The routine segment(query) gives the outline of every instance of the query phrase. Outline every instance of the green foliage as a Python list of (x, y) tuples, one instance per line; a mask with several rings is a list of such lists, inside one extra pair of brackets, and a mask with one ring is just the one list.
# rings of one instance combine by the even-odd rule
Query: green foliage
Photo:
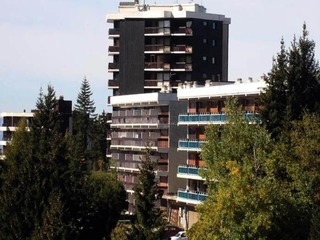
[(236, 100), (232, 100), (227, 103), (228, 124), (221, 128), (215, 125), (208, 126), (206, 130), (207, 142), (204, 146), (201, 153), (202, 157), (205, 161), (208, 170), (203, 173), (207, 180), (209, 198), (205, 202), (198, 207), (200, 216), (200, 220), (192, 227), (188, 233), (191, 239), (262, 239), (271, 227), (274, 208), (271, 204), (276, 196), (278, 186), (270, 183), (264, 179), (267, 173), (266, 164), (267, 157), (271, 150), (272, 143), (269, 136), (263, 128), (257, 124), (249, 124), (238, 109)]
[(261, 117), (268, 130), (274, 138), (278, 139), (283, 129), (291, 129), (291, 121), (301, 119), (305, 111), (312, 112), (320, 112), (320, 102), (318, 99), (320, 88), (319, 82), (320, 78), (320, 71), (318, 62), (315, 58), (315, 45), (314, 41), (308, 39), (308, 32), (304, 23), (302, 35), (297, 42), (295, 37), (289, 50), (285, 50), (284, 42), (281, 40), (281, 50), (274, 62), (273, 66), (270, 73), (265, 78), (267, 85), (268, 85), (264, 94), (262, 94), (262, 102), (263, 108), (261, 111)]
[(116, 224), (125, 200), (125, 192), (121, 184), (117, 180), (114, 173), (101, 172), (89, 173), (81, 170), (79, 159), (74, 154), (72, 142), (68, 133), (62, 131), (59, 115), (55, 110), (55, 93), (52, 87), (48, 85), (48, 94), (41, 92), (37, 104), (37, 109), (30, 127), (30, 131), (26, 131), (26, 123), (22, 122), (19, 129), (15, 134), (6, 154), (6, 163), (1, 173), (0, 204), (0, 236), (5, 236), (5, 239), (88, 239), (88, 233), (96, 239), (109, 239), (112, 229)]
[(80, 92), (78, 95), (77, 102), (73, 115), (73, 134), (75, 153), (77, 157), (81, 160), (82, 166), (83, 171), (100, 168), (99, 169), (108, 167), (108, 164), (106, 160), (106, 154), (107, 142), (106, 138), (109, 125), (107, 122), (107, 115), (104, 111), (101, 115), (97, 116), (94, 112), (95, 111), (94, 102), (91, 98), (92, 94), (88, 80), (85, 77), (81, 86)]
[(100, 171), (98, 172), (92, 172), (88, 177), (86, 181), (87, 183), (86, 188), (84, 189), (87, 195), (88, 206), (87, 213), (82, 221), (85, 223), (85, 228), (81, 236), (81, 239), (102, 239), (104, 238), (109, 239), (112, 231), (114, 227), (115, 227), (120, 216), (121, 211), (125, 208), (126, 203), (125, 201), (126, 197), (126, 193), (121, 183), (117, 181), (117, 177), (115, 172), (106, 172)]
[(92, 100), (91, 99), (92, 94), (89, 82), (85, 77), (82, 82), (81, 84), (80, 93), (79, 93), (77, 98), (77, 102), (75, 106), (75, 111), (89, 115), (91, 117), (93, 113), (94, 115), (95, 109), (94, 105), (95, 105), (94, 101)]
[(188, 232), (190, 239), (304, 239), (312, 238), (316, 239), (319, 233), (319, 194), (320, 166), (319, 162), (320, 130), (320, 118), (313, 114), (304, 116), (303, 120), (292, 122), (292, 128), (277, 142), (272, 141), (265, 129), (258, 124), (252, 125), (245, 121), (240, 112), (236, 110), (236, 104), (232, 101), (227, 104), (229, 122), (222, 128), (213, 125), (206, 128), (207, 143), (203, 145), (202, 154), (208, 170), (203, 172), (208, 188), (208, 199), (198, 207), (200, 219)]
[(128, 234), (130, 231), (128, 227), (123, 224), (118, 224), (114, 229), (111, 235), (111, 240), (120, 240), (118, 239), (125, 240), (129, 240)]
[(131, 239), (138, 240), (158, 240), (162, 234), (164, 230), (164, 221), (160, 209), (156, 206), (157, 202), (161, 199), (162, 193), (158, 187), (157, 182), (155, 178), (155, 170), (157, 163), (151, 160), (150, 155), (151, 150), (150, 145), (146, 147), (145, 159), (143, 159), (139, 168), (140, 172), (139, 179), (139, 183), (134, 186), (134, 193), (136, 201), (136, 218), (132, 227)]

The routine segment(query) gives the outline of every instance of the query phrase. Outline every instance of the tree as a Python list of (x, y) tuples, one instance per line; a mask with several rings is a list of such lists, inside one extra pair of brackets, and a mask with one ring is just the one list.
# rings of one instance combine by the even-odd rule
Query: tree
[(55, 110), (55, 93), (52, 86), (48, 86), (47, 95), (41, 91), (37, 104), (37, 109), (28, 132), (26, 128), (26, 124), (22, 122), (18, 131), (14, 134), (12, 142), (8, 147), (6, 154), (6, 163), (1, 175), (2, 184), (0, 190), (0, 236), (4, 236), (8, 239), (87, 239), (92, 236), (96, 239), (109, 238), (112, 230), (122, 210), (125, 199), (125, 192), (122, 185), (116, 178), (114, 173), (101, 172), (97, 173), (90, 173), (81, 170), (79, 159), (75, 156), (69, 132), (62, 131), (59, 115)]
[(88, 205), (87, 213), (83, 216), (84, 228), (80, 239), (109, 239), (113, 229), (115, 228), (118, 220), (122, 211), (126, 206), (126, 193), (122, 184), (122, 183), (117, 180), (116, 172), (108, 171), (110, 172), (100, 171), (92, 171), (87, 180), (87, 185), (84, 190), (88, 197), (87, 201)]
[(92, 94), (89, 82), (85, 77), (82, 82), (81, 85), (80, 92), (78, 95), (77, 102), (75, 105), (75, 111), (89, 115), (89, 117), (92, 117), (94, 115), (95, 109), (95, 104), (93, 100), (91, 98)]
[(109, 167), (109, 162), (108, 162), (106, 157), (107, 151), (107, 139), (110, 129), (110, 124), (108, 123), (109, 117), (110, 116), (103, 111), (102, 114), (97, 117), (93, 120), (90, 134), (91, 138), (91, 145), (92, 147), (90, 153), (89, 151), (90, 158), (93, 162), (93, 168), (96, 169), (101, 170), (110, 168)]
[(139, 178), (139, 182), (134, 187), (134, 194), (136, 201), (136, 217), (132, 226), (131, 239), (138, 240), (155, 240), (160, 239), (161, 235), (164, 230), (164, 221), (160, 209), (156, 206), (158, 201), (161, 199), (162, 193), (158, 187), (157, 182), (155, 178), (155, 168), (157, 164), (156, 162), (152, 161), (150, 157), (151, 149), (149, 145), (147, 145), (145, 155), (145, 159), (143, 159), (139, 168), (140, 172)]
[(93, 119), (97, 116), (93, 113), (95, 112), (94, 102), (91, 98), (92, 94), (88, 80), (84, 78), (81, 84), (80, 92), (77, 98), (77, 102), (75, 105), (73, 117), (73, 131), (76, 154), (81, 160), (81, 162), (84, 170), (88, 169), (92, 169), (92, 160), (90, 157), (90, 152), (92, 144), (91, 143), (91, 134), (90, 134), (93, 123)]
[[(7, 166), (2, 175), (3, 183), (1, 187), (0, 208), (1, 236), (5, 236), (9, 239), (35, 239), (46, 234), (44, 230), (50, 226), (50, 231), (58, 234), (64, 232), (63, 238), (73, 238), (75, 235), (74, 226), (74, 221), (67, 217), (67, 213), (63, 211), (63, 205), (59, 205), (53, 197), (53, 191), (59, 190), (63, 195), (60, 197), (64, 198), (68, 188), (70, 187), (67, 174), (69, 170), (70, 155), (68, 153), (69, 141), (67, 135), (59, 132), (60, 130), (58, 115), (54, 110), (55, 102), (55, 92), (52, 86), (48, 86), (47, 95), (41, 91), (36, 105), (37, 109), (30, 127), (30, 132), (27, 132), (25, 122), (20, 126), (20, 130), (17, 131), (13, 138), (12, 144), (8, 146), (6, 157)], [(64, 227), (62, 231), (60, 224), (53, 225), (48, 223), (51, 221), (57, 223), (56, 219), (48, 217), (61, 214), (59, 218), (63, 219)]]
[[(281, 169), (276, 158), (274, 143), (265, 129), (260, 124), (250, 124), (238, 109), (234, 99), (227, 104), (228, 123), (221, 127), (214, 125), (208, 126), (206, 130), (207, 141), (202, 148), (201, 155), (205, 162), (207, 170), (203, 172), (208, 188), (208, 196), (206, 201), (198, 206), (199, 221), (187, 232), (191, 239), (303, 239), (305, 232), (301, 233), (303, 220), (302, 210), (291, 196), (293, 192), (291, 191), (289, 178), (281, 179), (282, 175), (276, 173)], [(289, 160), (284, 158), (282, 162)]]
[(211, 125), (206, 130), (207, 143), (204, 145), (201, 154), (208, 169), (202, 173), (208, 186), (208, 196), (206, 201), (198, 207), (200, 219), (188, 232), (190, 239), (304, 239), (312, 238), (317, 239), (319, 233), (318, 229), (319, 223), (319, 199), (320, 166), (319, 162), (320, 130), (320, 118), (315, 115), (306, 115), (303, 120), (297, 120), (283, 137), (274, 142), (264, 128), (258, 124), (253, 125), (244, 120), (240, 111), (235, 110), (235, 102), (227, 103), (228, 123), (222, 127)]
[(265, 77), (267, 85), (266, 91), (262, 96), (262, 103), (263, 107), (261, 111), (262, 120), (274, 138), (278, 139), (281, 131), (291, 127), (291, 121), (301, 119), (305, 111), (312, 112), (320, 112), (320, 103), (318, 96), (320, 89), (320, 71), (318, 62), (315, 58), (315, 45), (314, 41), (308, 39), (308, 32), (305, 24), (304, 23), (302, 35), (297, 43), (295, 36), (289, 50), (285, 52), (284, 43), (285, 42), (281, 41), (281, 50), (278, 54), (277, 58), (270, 73)]
[(125, 226), (126, 225), (120, 223), (120, 224), (117, 225), (114, 229), (111, 235), (111, 240), (120, 240), (118, 239), (125, 240), (129, 240), (128, 236), (129, 228)]
[(285, 113), (287, 106), (287, 80), (288, 71), (287, 67), (288, 63), (287, 54), (284, 43), (283, 38), (281, 41), (281, 49), (279, 54), (278, 52), (276, 59), (273, 59), (273, 65), (270, 73), (266, 76), (264, 78), (268, 87), (267, 87), (262, 95), (262, 104), (263, 106), (260, 111), (260, 116), (264, 121), (267, 129), (273, 137), (279, 136), (285, 125), (286, 118)]

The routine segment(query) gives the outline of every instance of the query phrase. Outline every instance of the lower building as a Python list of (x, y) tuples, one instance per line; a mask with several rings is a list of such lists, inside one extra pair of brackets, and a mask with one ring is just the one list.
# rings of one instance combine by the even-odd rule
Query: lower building
[[(156, 176), (158, 181), (158, 185), (162, 190), (164, 196), (175, 195), (178, 188), (184, 185), (183, 179), (176, 179), (176, 170), (179, 164), (183, 164), (178, 159), (185, 159), (187, 153), (177, 152), (178, 139), (186, 134), (186, 128), (178, 128), (177, 123), (179, 111), (185, 111), (187, 106), (185, 102), (178, 102), (175, 93), (156, 92), (151, 93), (128, 95), (112, 96), (110, 102), (113, 108), (111, 128), (111, 155), (120, 180), (122, 181), (127, 192), (127, 199), (129, 203), (128, 211), (133, 214), (135, 210), (135, 201), (133, 191), (133, 187), (139, 180), (139, 167), (144, 156), (144, 152), (147, 146), (151, 149), (151, 159), (157, 162)], [(167, 200), (163, 198), (160, 204), (163, 210), (167, 210)]]
[[(0, 113), (0, 116), (2, 120), (2, 124), (0, 127), (0, 133), (2, 133), (2, 138), (0, 141), (0, 158), (4, 160), (7, 146), (12, 139), (14, 133), (17, 129), (21, 120), (24, 119), (26, 120), (27, 128), (29, 127), (31, 123), (34, 116), (35, 110), (30, 111), (32, 112), (26, 112), (26, 111), (19, 113), (10, 112), (6, 112)], [(58, 112), (61, 123), (61, 127), (60, 132), (64, 132), (67, 130), (71, 130), (72, 126), (72, 101), (66, 100), (61, 96), (59, 99), (57, 99), (54, 111)]]
[(214, 124), (223, 125), (228, 121), (225, 110), (225, 103), (228, 97), (237, 97), (239, 101), (241, 108), (247, 119), (256, 118), (259, 107), (259, 96), (266, 86), (264, 81), (253, 81), (250, 77), (246, 83), (239, 79), (235, 82), (223, 83), (214, 83), (208, 80), (205, 86), (187, 85), (183, 85), (178, 90), (177, 96), (179, 101), (186, 101), (188, 105), (188, 109), (185, 113), (181, 113), (178, 118), (178, 126), (183, 127), (187, 127), (187, 132), (186, 136), (178, 141), (178, 152), (187, 152), (187, 157), (182, 165), (179, 165), (177, 169), (177, 179), (184, 179), (185, 184), (184, 188), (178, 189), (177, 193), (176, 202), (171, 202), (180, 214), (180, 220), (179, 225), (187, 230), (190, 227), (196, 222), (198, 218), (195, 206), (202, 203), (207, 198), (205, 180), (198, 174), (205, 169), (205, 163), (201, 157), (201, 146), (206, 140), (205, 131), (205, 127), (210, 124)]
[(19, 124), (22, 119), (26, 119), (27, 127), (29, 126), (32, 120), (33, 116), (33, 112), (26, 113), (25, 111), (20, 113), (6, 112), (0, 113), (0, 117), (2, 118), (2, 124), (0, 127), (0, 131), (2, 134), (2, 139), (0, 142), (0, 147), (1, 151), (0, 155), (1, 159), (4, 159), (5, 152), (8, 144), (11, 140), (14, 132), (16, 131)]

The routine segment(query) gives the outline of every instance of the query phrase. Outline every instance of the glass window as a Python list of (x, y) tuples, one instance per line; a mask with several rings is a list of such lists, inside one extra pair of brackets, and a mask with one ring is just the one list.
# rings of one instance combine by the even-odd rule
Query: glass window
[(212, 57), (212, 64), (215, 64), (215, 57)]
[(216, 24), (217, 23), (213, 22), (213, 29), (216, 29)]
[(216, 46), (216, 40), (212, 40), (212, 46)]
[(207, 22), (205, 20), (203, 23), (204, 26), (207, 26)]
[(203, 39), (203, 43), (207, 43), (207, 39)]
[(203, 61), (206, 61), (207, 60), (206, 56), (203, 56)]

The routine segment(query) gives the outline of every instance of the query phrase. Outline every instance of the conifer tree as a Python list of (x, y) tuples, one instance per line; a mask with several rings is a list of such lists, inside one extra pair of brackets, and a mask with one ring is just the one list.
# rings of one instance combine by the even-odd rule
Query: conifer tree
[(318, 96), (320, 92), (320, 71), (318, 62), (315, 58), (315, 43), (308, 38), (308, 31), (304, 23), (302, 34), (298, 41), (294, 38), (288, 51), (285, 51), (283, 40), (281, 43), (281, 51), (279, 53), (270, 73), (266, 77), (267, 87), (265, 93), (262, 94), (262, 105), (261, 116), (263, 122), (274, 138), (279, 138), (282, 130), (291, 128), (291, 121), (301, 119), (305, 111), (310, 112), (320, 112), (320, 100)]
[(74, 154), (70, 136), (67, 132), (62, 131), (59, 115), (55, 109), (55, 92), (52, 86), (48, 86), (47, 95), (41, 91), (37, 104), (37, 108), (29, 131), (26, 130), (26, 124), (22, 123), (18, 131), (14, 134), (13, 139), (6, 152), (6, 162), (0, 177), (2, 181), (0, 188), (0, 238), (5, 235), (5, 239), (89, 239), (98, 239), (109, 238), (113, 227), (115, 227), (117, 220), (124, 205), (125, 197), (125, 192), (121, 184), (112, 173), (104, 172), (99, 172), (99, 175), (82, 171), (78, 159)]
[(132, 226), (131, 239), (138, 240), (156, 240), (160, 239), (160, 237), (164, 230), (164, 221), (162, 217), (162, 213), (157, 205), (159, 200), (161, 199), (162, 194), (160, 190), (157, 185), (157, 182), (155, 176), (155, 168), (157, 164), (156, 162), (152, 161), (150, 157), (151, 149), (149, 145), (147, 145), (145, 155), (145, 159), (142, 159), (141, 166), (139, 167), (140, 173), (139, 178), (139, 182), (134, 187), (134, 194), (136, 201), (136, 209), (135, 211), (136, 217)]
[(262, 98), (263, 106), (260, 112), (262, 119), (265, 119), (265, 123), (267, 130), (271, 133), (273, 137), (278, 136), (283, 129), (286, 119), (285, 113), (287, 106), (287, 90), (288, 74), (288, 61), (284, 43), (283, 38), (281, 41), (281, 49), (277, 56), (273, 61), (273, 65), (271, 71), (264, 79), (268, 86), (265, 90), (265, 94), (262, 94)]
[(85, 77), (81, 84), (80, 91), (77, 98), (77, 102), (75, 105), (73, 117), (73, 131), (75, 147), (76, 153), (82, 164), (82, 168), (85, 170), (88, 169), (92, 169), (92, 160), (89, 153), (92, 145), (91, 140), (92, 135), (90, 133), (92, 129), (93, 125), (93, 121), (96, 116), (94, 113), (95, 111), (94, 102), (91, 98), (92, 94), (90, 87), (89, 82)]

